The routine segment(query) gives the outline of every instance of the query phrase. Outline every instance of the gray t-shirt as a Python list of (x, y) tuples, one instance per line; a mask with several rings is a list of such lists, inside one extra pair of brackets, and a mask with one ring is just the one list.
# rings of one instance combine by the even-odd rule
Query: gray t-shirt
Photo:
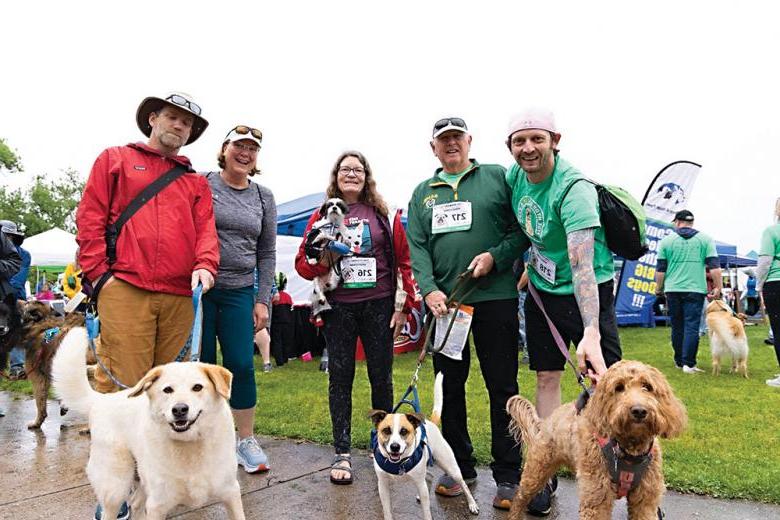
[(235, 289), (254, 285), (254, 270), (258, 270), (259, 280), (256, 302), (270, 304), (272, 282), (274, 276), (276, 260), (276, 207), (273, 194), (269, 189), (251, 181), (249, 187), (244, 189), (235, 189), (225, 183), (218, 172), (205, 173), (211, 188), (216, 225), (220, 246), (220, 263), (214, 288), (223, 289)]

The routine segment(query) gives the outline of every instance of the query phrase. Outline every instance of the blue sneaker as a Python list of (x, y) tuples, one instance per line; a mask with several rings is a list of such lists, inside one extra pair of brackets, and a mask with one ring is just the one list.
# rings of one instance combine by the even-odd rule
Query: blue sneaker
[(238, 463), (248, 473), (255, 473), (269, 471), (268, 458), (253, 435), (244, 439), (239, 440), (237, 444), (236, 452)]
[[(116, 519), (119, 520), (130, 520), (131, 516), (130, 508), (126, 502), (123, 502), (117, 514)], [(94, 520), (102, 520), (102, 505), (98, 504), (95, 511)]]

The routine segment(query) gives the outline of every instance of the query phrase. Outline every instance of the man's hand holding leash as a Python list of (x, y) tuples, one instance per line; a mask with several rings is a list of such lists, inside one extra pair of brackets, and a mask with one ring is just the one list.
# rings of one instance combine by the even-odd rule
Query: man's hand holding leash
[(472, 277), (477, 278), (489, 274), (492, 270), (494, 266), (494, 260), (492, 254), (487, 251), (476, 256), (469, 265), (469, 269), (473, 270)]
[(448, 315), (447, 303), (446, 305), (447, 296), (441, 290), (435, 290), (425, 296), (425, 302), (428, 309), (433, 313), (436, 318)]
[(214, 283), (214, 277), (208, 270), (204, 269), (197, 269), (192, 272), (191, 283), (191, 287), (193, 290), (197, 287), (198, 283), (201, 283), (203, 287), (203, 293), (206, 293), (209, 289), (213, 287)]

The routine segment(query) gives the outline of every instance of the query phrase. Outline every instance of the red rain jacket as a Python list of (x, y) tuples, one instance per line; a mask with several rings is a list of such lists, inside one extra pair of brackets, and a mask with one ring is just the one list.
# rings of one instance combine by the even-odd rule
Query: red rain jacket
[(166, 157), (142, 142), (125, 146), (108, 148), (99, 155), (92, 169), (76, 214), (77, 240), (80, 246), (79, 262), (85, 275), (94, 283), (109, 269), (106, 255), (105, 228), (109, 222), (115, 222), (133, 198), (149, 184), (179, 163), (190, 170), (166, 187), (139, 209), (123, 226), (117, 242), (117, 260), (110, 269), (116, 277), (144, 290), (180, 295), (191, 295), (191, 273), (196, 269), (205, 269), (216, 275), (219, 263), (219, 247), (209, 185), (205, 178), (193, 172), (189, 161), (185, 156)]

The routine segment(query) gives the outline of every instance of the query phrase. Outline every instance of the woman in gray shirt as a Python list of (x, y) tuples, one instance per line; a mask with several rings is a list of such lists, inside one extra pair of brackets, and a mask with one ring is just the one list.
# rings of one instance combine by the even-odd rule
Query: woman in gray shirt
[[(266, 327), (268, 321), (272, 282), (276, 263), (276, 207), (272, 192), (259, 184), (251, 182), (248, 178), (259, 172), (256, 162), (262, 139), (261, 131), (245, 126), (236, 126), (225, 136), (217, 160), (222, 170), (205, 174), (210, 184), (220, 248), (220, 264), (214, 288), (203, 296), (203, 321), (202, 362), (216, 364), (216, 340), (219, 339), (224, 364), (233, 374), (230, 403), (238, 431), (237, 453), (238, 463), (250, 474), (270, 469), (267, 457), (253, 435), (254, 416), (257, 394), (254, 373), (254, 333)], [(256, 268), (259, 274), (258, 291), (254, 291), (254, 274)]]

